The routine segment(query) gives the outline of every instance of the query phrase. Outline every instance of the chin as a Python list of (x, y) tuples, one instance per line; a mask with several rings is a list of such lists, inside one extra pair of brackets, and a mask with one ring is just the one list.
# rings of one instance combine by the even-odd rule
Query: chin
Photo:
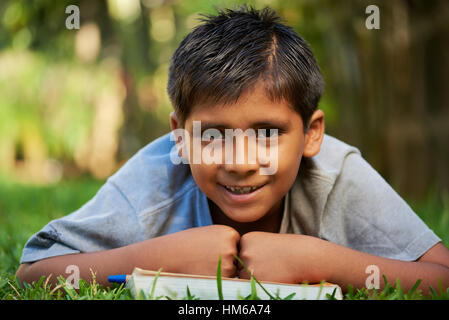
[(227, 209), (223, 211), (228, 218), (236, 222), (243, 223), (249, 223), (257, 221), (261, 219), (265, 216), (266, 211), (262, 212), (255, 212), (249, 213), (247, 212), (251, 210), (249, 209), (241, 208), (235, 209), (231, 209), (227, 208)]

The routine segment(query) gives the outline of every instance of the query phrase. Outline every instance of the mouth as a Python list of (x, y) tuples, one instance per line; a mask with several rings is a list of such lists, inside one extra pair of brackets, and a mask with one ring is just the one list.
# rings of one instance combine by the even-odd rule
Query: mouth
[(218, 184), (224, 192), (225, 197), (230, 204), (236, 204), (243, 205), (247, 204), (252, 203), (259, 198), (259, 193), (260, 195), (263, 189), (267, 184), (266, 182), (265, 184), (255, 185), (238, 186), (234, 185), (226, 185)]
[(232, 193), (237, 195), (248, 194), (252, 193), (257, 190), (264, 186), (265, 185), (253, 186), (238, 186), (222, 185), (226, 190)]

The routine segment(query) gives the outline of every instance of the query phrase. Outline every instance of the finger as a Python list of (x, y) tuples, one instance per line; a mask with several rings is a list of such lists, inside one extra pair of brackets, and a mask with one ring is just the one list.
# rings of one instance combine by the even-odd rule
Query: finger
[(244, 269), (241, 269), (239, 272), (238, 277), (241, 279), (249, 279), (251, 278), (249, 273)]
[(222, 265), (221, 271), (222, 277), (228, 278), (232, 278), (236, 276), (237, 272), (237, 269), (235, 265), (230, 262), (228, 264)]
[(236, 259), (235, 258), (233, 262), (235, 267), (237, 271), (241, 271), (239, 270), (243, 269), (243, 267), (241, 263)]
[(245, 266), (240, 263), (239, 264), (239, 278), (246, 279), (250, 279), (252, 274), (253, 274), (254, 270), (252, 268)]
[(233, 259), (235, 259), (234, 262), (238, 270), (241, 270), (245, 268), (245, 262), (241, 256), (238, 256)]

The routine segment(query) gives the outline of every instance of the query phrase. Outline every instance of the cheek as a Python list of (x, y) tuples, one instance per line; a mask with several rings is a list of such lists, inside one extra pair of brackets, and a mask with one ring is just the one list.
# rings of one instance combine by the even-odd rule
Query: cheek
[(207, 191), (207, 190), (215, 185), (216, 167), (212, 165), (196, 164), (198, 165), (192, 164), (190, 166), (192, 175), (196, 183), (203, 191)]
[(302, 158), (302, 154), (303, 146), (297, 141), (293, 141), (290, 143), (286, 143), (279, 146), (278, 155), (279, 153), (278, 162), (278, 169), (277, 176), (282, 178), (284, 182), (290, 181), (292, 184), (295, 179), (299, 169), (300, 163)]

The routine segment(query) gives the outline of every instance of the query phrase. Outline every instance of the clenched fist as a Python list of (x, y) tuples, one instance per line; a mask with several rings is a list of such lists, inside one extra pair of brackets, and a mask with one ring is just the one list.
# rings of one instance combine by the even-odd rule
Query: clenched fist
[(180, 273), (216, 276), (219, 257), (221, 254), (221, 268), (223, 277), (235, 277), (237, 270), (234, 255), (238, 255), (238, 245), (240, 238), (239, 233), (231, 227), (223, 225), (212, 225), (208, 226), (192, 228), (161, 237), (165, 239), (165, 250), (160, 253), (171, 260), (167, 264), (167, 268), (163, 271)]
[[(322, 274), (318, 274), (313, 266), (314, 260), (314, 253), (319, 247), (318, 242), (322, 240), (309, 236), (290, 234), (280, 234), (265, 232), (250, 232), (243, 235), (240, 240), (240, 249), (239, 256), (245, 265), (258, 281), (270, 281), (288, 283), (300, 283), (304, 282), (313, 283), (319, 282), (324, 279)], [(240, 270), (239, 277), (249, 279), (251, 275), (244, 269)]]

